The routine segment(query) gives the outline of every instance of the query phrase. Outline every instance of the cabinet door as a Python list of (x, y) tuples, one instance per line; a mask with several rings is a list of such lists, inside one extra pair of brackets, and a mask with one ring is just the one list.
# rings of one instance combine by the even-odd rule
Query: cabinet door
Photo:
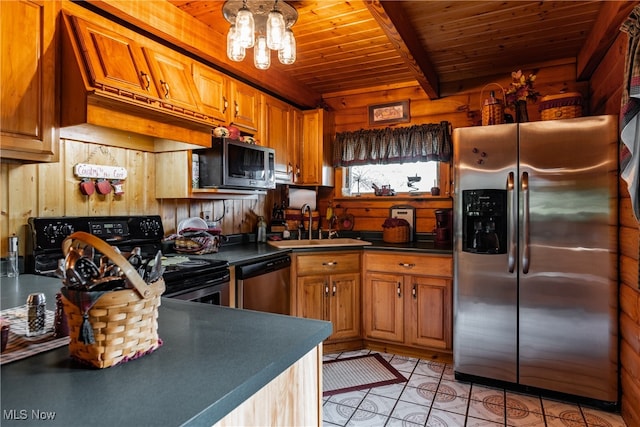
[(259, 103), (260, 95), (259, 91), (250, 86), (234, 81), (233, 80), (231, 86), (232, 110), (230, 120), (234, 125), (248, 132), (253, 133), (258, 130), (259, 112)]
[(275, 169), (276, 179), (281, 182), (292, 182), (293, 175), (292, 172), (293, 167), (289, 143), (289, 105), (285, 103), (265, 95), (262, 110), (263, 114), (261, 127), (263, 144), (275, 150)]
[(222, 74), (213, 69), (197, 63), (193, 63), (192, 68), (192, 73), (202, 112), (210, 116), (221, 124), (226, 124), (228, 121), (229, 103), (228, 86), (228, 79)]
[(403, 275), (376, 273), (366, 273), (363, 303), (365, 308), (364, 325), (365, 333), (366, 337), (376, 339), (398, 342), (404, 342), (404, 327), (403, 320), (404, 316), (403, 307)]
[(304, 127), (304, 116), (302, 111), (292, 107), (290, 117), (290, 126), (289, 149), (292, 167), (293, 182), (296, 184), (302, 184), (301, 167), (301, 155)]
[(452, 319), (451, 306), (451, 280), (417, 276), (406, 276), (405, 281), (408, 294), (405, 297), (407, 304), (406, 310), (407, 314), (406, 323), (408, 327), (408, 344), (433, 348), (451, 350)]
[(300, 277), (297, 279), (298, 299), (298, 315), (301, 317), (322, 320), (329, 320), (328, 306), (329, 288), (328, 276), (323, 275), (321, 276), (312, 276)]
[(60, 4), (56, 1), (10, 1), (2, 3), (2, 12), (0, 16), (0, 40), (2, 57), (0, 75), (1, 99), (0, 103), (1, 157), (34, 161), (58, 161), (58, 127), (56, 123), (56, 103), (55, 90), (56, 60), (55, 23)]
[(360, 335), (360, 277), (359, 273), (330, 275), (330, 315), (329, 317), (333, 324), (333, 333), (329, 339), (334, 340), (349, 338), (358, 338)]
[[(76, 17), (72, 17), (92, 82), (93, 86), (103, 89), (118, 89), (133, 92), (130, 96), (134, 98), (134, 94), (155, 98), (159, 96), (150, 74), (149, 68), (141, 48), (133, 41), (117, 33), (92, 24)], [(117, 92), (122, 96), (127, 96), (127, 93)]]
[(301, 167), (301, 183), (311, 185), (321, 185), (323, 139), (321, 117), (318, 110), (304, 112), (303, 127), (303, 140), (300, 159)]
[(152, 50), (147, 48), (143, 48), (143, 52), (152, 72), (152, 76), (157, 89), (164, 106), (168, 105), (186, 109), (195, 112), (200, 110), (198, 103), (195, 86), (191, 72), (191, 63), (185, 57), (181, 57), (176, 53), (170, 54), (166, 54)]
[(301, 171), (299, 180), (301, 184), (310, 185), (334, 186), (332, 159), (332, 149), (331, 140), (333, 132), (332, 120), (332, 116), (322, 109), (317, 109), (310, 111), (304, 111), (303, 124), (303, 137), (301, 143), (299, 158)]

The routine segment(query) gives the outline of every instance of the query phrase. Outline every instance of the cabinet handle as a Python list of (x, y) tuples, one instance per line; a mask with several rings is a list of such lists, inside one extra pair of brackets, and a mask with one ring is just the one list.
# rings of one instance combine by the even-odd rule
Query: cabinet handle
[(166, 81), (160, 80), (161, 84), (165, 92), (165, 96), (164, 94), (165, 99), (167, 99), (169, 98), (169, 94), (170, 90), (168, 83)]
[(417, 286), (414, 282), (412, 289), (412, 295), (414, 299), (417, 299)]
[(322, 263), (323, 266), (325, 266), (329, 267), (334, 266), (338, 264), (337, 261), (332, 261), (330, 262)]
[(328, 283), (325, 283), (325, 296), (327, 297), (329, 294), (329, 287)]
[(296, 165), (295, 169), (295, 173), (296, 177), (299, 177), (301, 174), (301, 170), (299, 166), (300, 165)]
[(402, 283), (398, 282), (397, 287), (397, 292), (399, 299), (402, 295), (401, 290), (401, 284)]
[(291, 163), (289, 162), (287, 165), (287, 169), (286, 171), (287, 175), (292, 174), (293, 170), (293, 167)]
[(407, 268), (412, 268), (416, 265), (413, 263), (399, 263), (399, 266)]
[(228, 107), (228, 101), (226, 97), (224, 95), (223, 98), (223, 109), (222, 113), (226, 113), (226, 111)]
[(142, 78), (146, 79), (145, 80), (145, 81), (144, 89), (148, 91), (149, 91), (150, 85), (150, 78), (148, 74), (143, 71), (140, 72)]
[(335, 280), (333, 283), (332, 291), (332, 295), (334, 296), (336, 295), (337, 287)]
[(235, 112), (235, 116), (233, 117), (237, 117), (239, 114), (239, 106), (237, 101), (234, 101)]

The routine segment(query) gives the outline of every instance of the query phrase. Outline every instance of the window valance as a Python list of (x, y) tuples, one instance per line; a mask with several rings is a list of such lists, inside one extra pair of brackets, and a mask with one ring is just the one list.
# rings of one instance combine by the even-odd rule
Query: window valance
[(427, 124), (404, 127), (352, 131), (337, 133), (334, 146), (333, 160), (334, 166), (346, 166), (372, 164), (381, 164), (404, 163), (420, 161), (434, 161), (449, 162), (452, 156), (451, 127), (449, 122), (444, 121), (439, 124)]

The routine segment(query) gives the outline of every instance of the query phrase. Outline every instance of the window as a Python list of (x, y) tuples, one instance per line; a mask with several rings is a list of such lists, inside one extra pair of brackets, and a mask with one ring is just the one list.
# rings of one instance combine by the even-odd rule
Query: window
[(380, 188), (388, 185), (396, 194), (403, 193), (429, 193), (432, 187), (439, 186), (440, 163), (433, 161), (421, 162), (395, 164), (388, 164), (382, 165), (378, 164), (344, 167), (343, 196), (374, 195), (374, 185)]

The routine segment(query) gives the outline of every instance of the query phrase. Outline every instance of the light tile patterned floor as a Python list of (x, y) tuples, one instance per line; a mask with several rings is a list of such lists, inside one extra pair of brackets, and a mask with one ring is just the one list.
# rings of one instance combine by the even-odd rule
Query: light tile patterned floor
[[(455, 380), (452, 365), (390, 354), (379, 353), (409, 380), (405, 383), (397, 384), (323, 397), (323, 423), (325, 427), (345, 426), (430, 427), (496, 427), (500, 426), (527, 427), (627, 427), (620, 415), (597, 410), (589, 407), (549, 399)], [(325, 360), (369, 354), (368, 349), (362, 351), (325, 355)]]

